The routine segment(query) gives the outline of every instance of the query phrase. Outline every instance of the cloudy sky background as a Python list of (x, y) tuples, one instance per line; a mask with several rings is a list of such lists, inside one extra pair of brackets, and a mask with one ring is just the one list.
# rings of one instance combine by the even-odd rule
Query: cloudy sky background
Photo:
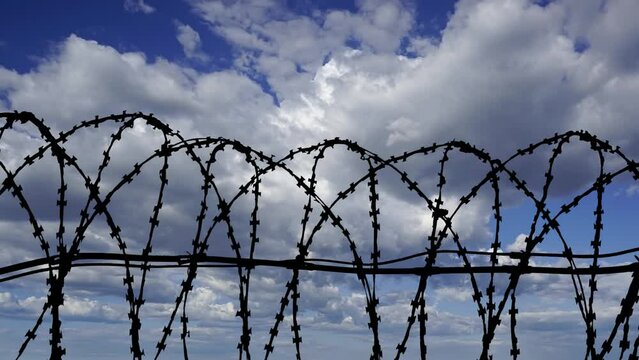
[[(465, 140), (501, 159), (554, 133), (584, 129), (619, 146), (630, 158), (639, 159), (636, 97), (639, 92), (639, 2), (631, 0), (603, 1), (549, 1), (497, 0), (446, 2), (354, 1), (288, 2), (259, 0), (235, 2), (196, 0), (171, 3), (131, 0), (94, 4), (74, 0), (67, 5), (15, 0), (2, 5), (4, 19), (0, 25), (0, 111), (32, 111), (57, 133), (96, 116), (126, 111), (151, 113), (188, 137), (209, 136), (232, 138), (279, 158), (296, 148), (339, 135), (385, 157), (452, 139)], [(128, 358), (129, 340), (121, 269), (77, 268), (68, 277), (63, 315), (63, 343), (70, 359)], [(367, 358), (371, 346), (363, 292), (355, 276), (309, 273), (301, 275), (302, 356), (313, 359)], [(518, 289), (518, 327), (523, 359), (582, 358), (585, 333), (568, 276), (525, 276)], [(219, 358), (234, 358), (241, 327), (237, 312), (237, 272), (219, 269), (200, 270), (189, 302), (191, 358), (203, 358), (213, 350)], [(431, 278), (427, 294), (429, 355), (433, 358), (477, 358), (481, 349), (481, 329), (467, 275)], [(380, 245), (383, 261), (423, 250), (432, 225), (430, 211), (390, 171), (380, 174)], [(306, 197), (282, 171), (263, 178), (257, 257), (282, 259), (294, 257)], [(185, 254), (189, 250), (201, 198), (201, 178), (183, 153), (170, 160), (169, 181), (153, 253)], [(3, 351), (15, 355), (26, 331), (32, 326), (46, 296), (44, 274), (0, 284), (0, 345)], [(147, 240), (148, 218), (157, 199), (159, 160), (116, 196), (110, 208), (132, 253), (141, 250)], [(603, 253), (635, 246), (637, 187), (630, 176), (621, 176), (605, 191)], [(389, 276), (377, 278), (384, 357), (392, 357), (402, 335), (418, 278)], [(587, 145), (572, 141), (557, 162), (550, 202), (553, 211), (592, 184), (598, 173), (598, 158)], [(152, 270), (145, 289), (147, 302), (142, 308), (144, 349), (150, 357), (186, 272), (179, 270)], [(290, 272), (259, 267), (252, 275), (251, 298), (254, 355), (260, 356)], [(17, 178), (52, 244), (57, 228), (57, 163), (47, 156)], [(0, 197), (1, 266), (42, 256), (23, 212), (9, 193)], [(456, 216), (453, 226), (469, 249), (488, 249), (494, 237), (491, 189), (486, 188)], [(161, 144), (161, 137), (141, 122), (116, 145), (103, 184), (108, 188)], [(358, 156), (336, 147), (328, 152), (319, 169), (318, 193), (328, 201), (368, 170)], [(503, 222), (500, 234), (503, 251), (520, 250), (535, 208), (502, 177)], [(487, 166), (456, 152), (447, 166), (444, 206), (450, 210), (488, 170)], [(364, 255), (371, 251), (371, 234), (367, 188), (363, 187), (336, 209)], [(601, 277), (596, 303), (599, 343), (606, 337), (629, 283), (630, 275)], [(114, 126), (83, 130), (65, 145), (89, 174), (94, 174)], [(589, 252), (596, 199), (590, 196), (574, 211), (561, 218), (562, 231), (576, 252)], [(0, 141), (0, 159), (12, 170), (42, 143), (33, 127), (18, 126)], [(252, 174), (242, 158), (229, 151), (221, 155), (213, 170), (225, 197), (229, 199)], [(429, 196), (435, 196), (440, 151), (399, 164)], [(327, 225), (314, 242), (313, 256), (351, 261), (348, 245), (339, 232)], [(512, 163), (512, 167), (539, 195), (550, 148), (544, 148), (536, 154)], [(91, 226), (82, 250), (119, 252), (103, 220)], [(70, 174), (67, 238), (87, 197), (80, 178)], [(248, 198), (237, 203), (233, 222), (243, 246), (247, 248), (251, 204)], [(273, 359), (294, 359), (288, 322), (281, 326)], [(49, 352), (47, 319), (24, 359), (41, 358)], [(495, 359), (507, 359), (510, 343), (506, 320), (492, 346)], [(312, 156), (301, 156), (289, 165), (308, 179)], [(230, 255), (230, 247), (221, 230), (209, 253)], [(180, 357), (179, 330), (175, 330), (164, 357)], [(405, 358), (416, 358), (418, 332), (413, 333)], [(539, 250), (560, 251), (556, 237), (550, 236)], [(623, 166), (618, 158), (608, 156), (606, 172)], [(559, 261), (538, 260), (537, 264), (565, 266)], [(508, 277), (497, 278), (498, 295)], [(480, 287), (486, 288), (488, 278), (480, 277)], [(456, 264), (455, 260), (442, 258), (442, 264)], [(620, 264), (632, 258), (610, 260)]]

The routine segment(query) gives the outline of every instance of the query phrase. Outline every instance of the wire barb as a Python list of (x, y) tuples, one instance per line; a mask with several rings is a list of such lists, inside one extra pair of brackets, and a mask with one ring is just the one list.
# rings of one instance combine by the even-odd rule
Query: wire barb
[[(637, 359), (639, 336), (632, 339), (631, 324), (634, 306), (639, 300), (639, 262), (610, 265), (601, 260), (639, 253), (639, 247), (610, 253), (602, 252), (604, 220), (604, 190), (618, 177), (628, 173), (635, 181), (639, 180), (639, 166), (617, 148), (585, 131), (570, 131), (552, 136), (515, 151), (511, 157), (501, 160), (464, 141), (454, 140), (383, 158), (350, 140), (337, 138), (292, 150), (280, 160), (232, 139), (206, 137), (186, 138), (153, 115), (120, 113), (79, 122), (67, 131), (54, 134), (43, 120), (28, 112), (1, 113), (0, 140), (17, 127), (32, 126), (43, 141), (42, 145), (12, 168), (0, 160), (0, 196), (7, 194), (23, 209), (35, 240), (43, 252), (43, 257), (0, 267), (0, 283), (42, 272), (46, 273), (47, 297), (35, 323), (26, 333), (15, 358), (21, 358), (38, 334), (45, 317), (50, 316), (49, 340), (51, 360), (61, 360), (68, 352), (63, 345), (63, 315), (65, 280), (76, 267), (124, 267), (123, 286), (128, 312), (131, 357), (140, 360), (146, 355), (141, 343), (143, 327), (140, 315), (145, 300), (145, 290), (150, 269), (183, 268), (185, 273), (168, 319), (155, 346), (155, 360), (165, 351), (178, 321), (183, 357), (188, 360), (191, 332), (187, 305), (200, 268), (229, 267), (237, 271), (238, 307), (236, 314), (241, 324), (237, 348), (239, 360), (253, 356), (250, 298), (252, 271), (259, 266), (289, 269), (290, 277), (283, 291), (262, 355), (267, 360), (276, 350), (276, 340), (283, 322), (289, 323), (296, 359), (302, 359), (303, 341), (303, 277), (309, 270), (355, 275), (364, 294), (367, 325), (372, 337), (370, 360), (382, 359), (380, 304), (386, 299), (378, 293), (378, 277), (390, 274), (412, 276), (419, 279), (414, 295), (405, 301), (411, 306), (403, 334), (395, 349), (395, 360), (406, 356), (414, 324), (418, 330), (420, 359), (427, 359), (429, 334), (428, 287), (430, 278), (444, 274), (466, 275), (472, 288), (472, 299), (482, 326), (481, 348), (477, 351), (481, 360), (492, 359), (492, 349), (497, 330), (504, 319), (510, 328), (510, 357), (515, 360), (521, 356), (522, 348), (516, 325), (522, 302), (517, 303), (519, 281), (527, 274), (556, 274), (570, 277), (575, 296), (575, 303), (585, 327), (585, 359), (602, 359), (618, 345), (620, 358)], [(255, 256), (260, 240), (260, 206), (265, 175), (278, 171), (290, 177), (305, 197), (301, 220), (301, 233), (292, 259), (263, 259)], [(201, 177), (201, 199), (188, 254), (162, 255), (153, 252), (169, 183), (169, 165), (176, 154), (186, 154)], [(421, 202), (432, 219), (430, 230), (424, 237), (424, 251), (397, 258), (382, 257), (381, 215), (383, 211), (380, 182), (390, 174), (402, 183), (415, 199)], [(115, 195), (145, 173), (152, 162), (160, 162), (158, 190), (148, 219), (146, 241), (140, 253), (132, 253), (110, 207)], [(549, 205), (550, 189), (555, 179), (555, 164), (571, 139), (587, 144), (598, 159), (598, 174), (591, 186), (552, 213)], [(18, 180), (24, 169), (35, 165), (49, 153), (57, 163), (57, 229), (53, 243), (46, 239), (44, 229)], [(146, 158), (132, 166), (108, 190), (103, 186), (105, 174), (112, 162), (113, 149), (135, 125), (146, 126), (162, 137), (161, 145)], [(453, 225), (458, 211), (486, 193), (492, 194), (493, 237), (488, 250), (468, 250)], [(503, 203), (502, 194), (505, 184), (519, 191), (533, 206), (534, 212), (522, 251), (502, 252)], [(341, 148), (357, 156), (367, 166), (361, 176), (339, 191), (331, 202), (322, 197), (318, 189), (320, 164), (334, 148)], [(632, 278), (608, 336), (597, 345), (595, 298), (604, 274), (631, 273)], [(66, 145), (83, 130), (102, 128), (109, 124), (116, 124), (116, 130), (109, 136), (95, 175), (90, 177)], [(483, 178), (462, 195), (456, 205), (444, 195), (447, 165), (455, 154), (469, 156), (487, 167)], [(591, 194), (596, 200), (589, 253), (576, 254), (561, 229), (560, 219), (580, 205)], [(220, 154), (227, 150), (235, 153), (251, 169), (250, 178), (231, 196), (224, 196), (213, 171)], [(370, 245), (361, 242), (349, 229), (350, 224), (338, 210), (338, 205), (353, 198), (358, 191), (367, 191), (367, 208), (371, 228)], [(513, 160), (537, 153), (542, 148), (550, 148), (541, 192), (537, 193), (510, 167)], [(329, 226), (339, 233), (349, 251), (349, 260), (313, 258), (312, 248), (319, 232)], [(435, 176), (436, 194), (432, 196), (400, 165), (414, 158), (426, 157), (432, 154), (441, 154)], [(103, 218), (120, 253), (83, 252), (82, 242), (97, 218)], [(80, 211), (78, 224), (71, 235), (66, 226), (72, 196), (70, 174), (79, 176), (88, 195)], [(251, 199), (247, 238), (233, 220), (238, 200), (244, 197)], [(292, 161), (303, 156), (312, 156), (312, 168), (306, 177), (293, 170)], [(541, 243), (552, 235), (559, 239), (561, 252), (551, 253), (536, 251)], [(226, 231), (225, 248), (232, 256), (222, 256), (222, 243), (209, 250), (214, 229)], [(539, 258), (564, 259), (567, 266), (539, 266), (533, 260)], [(622, 167), (607, 173), (606, 160), (611, 157)], [(452, 266), (439, 259), (450, 254), (460, 263)], [(417, 258), (424, 258), (420, 266), (414, 266)], [(502, 276), (508, 278), (506, 283), (497, 280)]]

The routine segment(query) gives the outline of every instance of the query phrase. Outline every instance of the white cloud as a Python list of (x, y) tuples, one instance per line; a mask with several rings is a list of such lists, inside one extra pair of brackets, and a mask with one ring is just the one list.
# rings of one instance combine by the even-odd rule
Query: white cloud
[(415, 121), (412, 120), (405, 117), (400, 117), (390, 123), (387, 127), (390, 133), (386, 142), (386, 146), (391, 146), (397, 143), (415, 141), (419, 136), (419, 124)]
[(194, 318), (200, 321), (213, 320), (231, 320), (235, 318), (237, 310), (236, 305), (232, 302), (228, 302), (218, 303), (218, 298), (214, 293), (213, 289), (205, 287), (196, 287), (190, 295), (190, 302), (189, 300), (190, 312)]
[(638, 191), (639, 193), (639, 185), (635, 184), (632, 184), (625, 189), (625, 194), (627, 197), (631, 197), (635, 195)]
[(242, 55), (237, 58), (237, 65), (241, 68), (255, 70), (266, 75), (270, 84), (275, 90), (280, 99), (296, 98), (304, 89), (326, 57), (349, 48), (346, 44), (351, 40), (357, 41), (365, 51), (378, 53), (393, 52), (398, 49), (401, 41), (407, 34), (413, 22), (413, 16), (409, 10), (398, 1), (379, 2), (375, 1), (363, 1), (359, 3), (357, 12), (334, 10), (312, 16), (296, 15), (275, 1), (235, 1), (228, 3), (216, 1), (199, 0), (191, 2), (195, 9), (211, 26), (213, 30), (242, 51)]
[(440, 287), (434, 290), (437, 298), (444, 301), (451, 301), (451, 300), (460, 302), (464, 301), (468, 301), (471, 297), (473, 295), (470, 289), (461, 289), (457, 287)]
[(516, 252), (525, 250), (526, 246), (526, 242), (527, 236), (526, 234), (518, 234), (514, 242), (510, 244), (508, 244), (507, 248), (506, 248), (508, 252)]
[(201, 46), (201, 39), (199, 33), (192, 28), (191, 26), (178, 22), (176, 23), (177, 33), (177, 39), (181, 45), (184, 53), (188, 57), (186, 58), (195, 59), (203, 62), (208, 61), (209, 57), (202, 51)]
[(141, 12), (145, 14), (149, 14), (155, 12), (155, 8), (145, 3), (145, 0), (125, 0), (124, 3), (124, 9), (129, 12), (135, 13), (137, 12)]
[[(106, 114), (126, 110), (130, 112), (141, 111), (166, 118), (172, 125), (186, 133), (213, 134), (241, 139), (251, 144), (258, 141), (248, 139), (247, 135), (252, 134), (263, 139), (270, 139), (269, 131), (277, 131), (269, 114), (274, 111), (270, 97), (262, 92), (257, 84), (231, 70), (204, 74), (200, 74), (191, 69), (181, 67), (162, 58), (150, 61), (141, 53), (120, 53), (112, 48), (72, 35), (60, 45), (57, 53), (32, 72), (20, 75), (8, 71), (8, 81), (1, 85), (7, 92), (7, 98), (14, 109), (27, 109), (50, 120), (52, 125), (63, 128), (82, 119), (92, 118), (95, 114)], [(250, 128), (259, 128), (263, 130), (259, 134), (242, 130)]]
[[(61, 315), (67, 319), (72, 320), (103, 321), (126, 321), (126, 311), (124, 306), (81, 297), (65, 295), (64, 304), (60, 307)], [(6, 316), (9, 314), (14, 317), (31, 319), (40, 314), (42, 307), (45, 302), (46, 297), (42, 296), (29, 296), (20, 298), (9, 292), (0, 292), (0, 311)]]

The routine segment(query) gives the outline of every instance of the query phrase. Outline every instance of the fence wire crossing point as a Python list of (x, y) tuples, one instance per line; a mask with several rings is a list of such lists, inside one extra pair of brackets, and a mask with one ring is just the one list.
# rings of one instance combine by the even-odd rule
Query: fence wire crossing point
[[(601, 260), (639, 252), (639, 247), (609, 253), (601, 252), (603, 221), (603, 192), (614, 179), (626, 173), (639, 180), (638, 164), (624, 155), (621, 150), (585, 131), (570, 131), (547, 138), (518, 150), (506, 160), (495, 159), (485, 151), (463, 141), (456, 140), (424, 147), (387, 158), (383, 158), (349, 140), (337, 138), (293, 150), (278, 160), (235, 140), (209, 137), (187, 138), (150, 114), (117, 114), (80, 122), (67, 131), (54, 134), (44, 121), (28, 112), (0, 113), (4, 123), (0, 129), (0, 140), (17, 127), (27, 127), (43, 139), (43, 145), (16, 166), (0, 161), (2, 185), (0, 195), (12, 196), (24, 212), (42, 251), (43, 257), (0, 267), (0, 283), (42, 272), (46, 273), (48, 293), (41, 311), (18, 350), (16, 358), (20, 358), (39, 333), (48, 333), (40, 329), (45, 317), (50, 317), (49, 339), (51, 359), (62, 359), (66, 353), (63, 343), (63, 324), (60, 311), (64, 303), (65, 280), (74, 267), (123, 267), (123, 283), (128, 311), (131, 357), (136, 359), (161, 357), (174, 330), (179, 332), (184, 358), (188, 359), (189, 321), (186, 305), (199, 269), (209, 267), (230, 267), (237, 270), (239, 294), (237, 316), (242, 323), (237, 347), (238, 359), (274, 356), (276, 340), (287, 313), (291, 314), (291, 335), (296, 358), (302, 359), (302, 324), (300, 320), (300, 274), (309, 271), (355, 274), (365, 295), (368, 326), (372, 339), (369, 359), (402, 358), (411, 336), (418, 336), (420, 359), (427, 358), (428, 316), (426, 292), (429, 278), (444, 274), (460, 274), (468, 276), (478, 317), (482, 325), (481, 347), (477, 355), (480, 360), (492, 359), (491, 348), (497, 329), (505, 318), (509, 322), (510, 358), (517, 359), (521, 354), (517, 332), (517, 287), (524, 274), (558, 274), (570, 276), (575, 293), (575, 301), (586, 332), (585, 359), (603, 359), (617, 346), (621, 358), (638, 359), (639, 335), (631, 340), (630, 321), (639, 292), (639, 261), (603, 267)], [(189, 253), (173, 255), (152, 254), (168, 180), (169, 159), (177, 153), (186, 154), (197, 168), (202, 178), (201, 203), (195, 225), (195, 234)], [(301, 234), (293, 259), (267, 259), (254, 257), (259, 241), (261, 178), (274, 171), (281, 171), (294, 180), (307, 199), (302, 209)], [(379, 176), (382, 170), (394, 174), (416, 198), (421, 200), (432, 214), (432, 227), (424, 245), (424, 251), (400, 258), (383, 260), (379, 242), (380, 223)], [(151, 161), (160, 162), (159, 187), (149, 222), (145, 246), (140, 253), (128, 253), (125, 239), (109, 208), (115, 194), (142, 173)], [(548, 209), (549, 189), (553, 181), (553, 167), (563, 148), (572, 139), (588, 144), (599, 160), (598, 177), (594, 183), (554, 213)], [(142, 324), (139, 313), (145, 302), (144, 292), (148, 271), (155, 268), (184, 268), (186, 272), (171, 312), (154, 349), (143, 349), (141, 345)], [(290, 270), (290, 279), (286, 284), (266, 342), (258, 355), (251, 347), (252, 334), (249, 295), (252, 270), (259, 266), (276, 267)], [(380, 338), (380, 300), (376, 291), (378, 277), (391, 274), (418, 277), (418, 285), (413, 297), (405, 301), (411, 305), (403, 334), (391, 354), (383, 354)], [(60, 172), (57, 196), (58, 225), (53, 249), (17, 178), (22, 171), (42, 159), (46, 155), (52, 155)], [(106, 193), (101, 187), (104, 171), (109, 166), (114, 145), (123, 139), (123, 133), (138, 124), (150, 127), (163, 137), (163, 143), (153, 154), (130, 169)], [(493, 195), (494, 238), (489, 251), (467, 250), (453, 226), (453, 219), (462, 207), (472, 201), (483, 188), (490, 188)], [(506, 180), (536, 208), (522, 252), (501, 252), (500, 227), (503, 221), (499, 182)], [(327, 201), (318, 195), (318, 167), (327, 150), (338, 146), (358, 156), (369, 170), (336, 195), (335, 199)], [(600, 274), (630, 273), (632, 277), (610, 332), (598, 343), (594, 299)], [(446, 164), (454, 153), (465, 153), (485, 164), (489, 170), (481, 180), (460, 198), (458, 206), (452, 210), (443, 207)], [(95, 175), (92, 179), (64, 144), (82, 129), (98, 128), (107, 124), (116, 124)], [(590, 253), (575, 254), (562, 233), (559, 220), (590, 195), (596, 198), (594, 228)], [(372, 252), (364, 257), (335, 207), (359, 189), (368, 191)], [(223, 199), (212, 170), (217, 155), (227, 149), (239, 154), (253, 171), (249, 181), (242, 185), (233, 198)], [(533, 154), (544, 146), (552, 148), (540, 196), (508, 166), (511, 160)], [(401, 169), (400, 164), (412, 158), (439, 153), (437, 195), (428, 197), (417, 182)], [(334, 227), (348, 244), (352, 261), (311, 258), (310, 254), (315, 236), (324, 227)], [(69, 171), (83, 179), (88, 196), (80, 214), (79, 223), (72, 234), (65, 228)], [(112, 239), (117, 243), (120, 253), (83, 252), (81, 247), (88, 230), (97, 217), (105, 218)], [(234, 204), (244, 195), (252, 200), (248, 257), (242, 255), (231, 216)], [(232, 256), (218, 256), (209, 246), (213, 231), (218, 226), (225, 229)], [(309, 179), (297, 174), (288, 164), (301, 155), (313, 156)], [(536, 252), (537, 246), (551, 234), (560, 239), (563, 251), (558, 253)], [(567, 267), (535, 265), (532, 260), (538, 257), (565, 259)], [(436, 262), (441, 254), (455, 255), (461, 266), (441, 266)], [(618, 171), (604, 172), (605, 156), (615, 157), (622, 165)], [(496, 290), (496, 274), (508, 274), (508, 283), (500, 295)], [(410, 267), (400, 265), (416, 258), (424, 259), (423, 265)], [(484, 288), (477, 279), (478, 274), (488, 274), (488, 285)], [(319, 221), (311, 223), (312, 211), (319, 212)], [(446, 238), (456, 249), (441, 248)], [(488, 259), (482, 266), (473, 261), (473, 257)], [(203, 149), (208, 151), (208, 159), (197, 154)], [(212, 198), (217, 207), (210, 210), (207, 205)], [(579, 266), (577, 261), (588, 261), (589, 267)], [(134, 278), (133, 269), (140, 269), (140, 275)], [(517, 261), (504, 263), (503, 257)]]

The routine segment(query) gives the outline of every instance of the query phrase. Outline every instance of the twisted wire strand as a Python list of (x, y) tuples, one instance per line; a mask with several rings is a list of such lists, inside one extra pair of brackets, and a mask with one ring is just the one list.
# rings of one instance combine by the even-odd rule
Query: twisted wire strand
[[(428, 278), (443, 274), (463, 274), (468, 276), (472, 289), (472, 298), (482, 325), (482, 345), (479, 359), (492, 359), (491, 346), (503, 312), (509, 302), (510, 356), (516, 360), (521, 353), (516, 329), (518, 309), (516, 305), (518, 284), (523, 275), (537, 273), (570, 275), (578, 309), (586, 331), (585, 359), (602, 359), (612, 351), (614, 339), (621, 333), (619, 358), (637, 359), (639, 336), (630, 342), (630, 324), (635, 302), (639, 301), (639, 262), (601, 267), (601, 259), (636, 253), (639, 247), (608, 253), (601, 253), (603, 222), (603, 192), (621, 174), (630, 174), (636, 182), (639, 178), (637, 164), (616, 147), (584, 131), (570, 131), (547, 138), (519, 150), (503, 161), (492, 157), (484, 150), (462, 141), (454, 140), (383, 158), (352, 141), (336, 138), (293, 150), (278, 160), (235, 140), (209, 137), (186, 138), (151, 114), (123, 113), (81, 122), (55, 136), (43, 120), (28, 112), (0, 113), (5, 122), (0, 129), (0, 140), (15, 126), (33, 126), (44, 143), (12, 170), (1, 160), (0, 169), (4, 175), (0, 195), (10, 193), (25, 213), (45, 257), (0, 267), (0, 283), (46, 271), (47, 298), (34, 324), (27, 332), (15, 358), (21, 357), (37, 334), (45, 316), (50, 315), (50, 360), (62, 359), (67, 352), (62, 343), (62, 323), (60, 309), (64, 304), (65, 279), (74, 267), (124, 267), (123, 281), (130, 325), (130, 351), (134, 360), (146, 356), (140, 342), (142, 327), (140, 311), (144, 303), (148, 272), (156, 268), (185, 268), (186, 272), (169, 318), (156, 345), (155, 360), (166, 350), (178, 312), (183, 356), (188, 359), (189, 322), (187, 304), (199, 268), (228, 267), (237, 269), (239, 310), (236, 315), (241, 320), (241, 335), (237, 346), (239, 359), (251, 359), (251, 329), (249, 299), (252, 270), (258, 265), (291, 269), (291, 278), (286, 284), (263, 354), (266, 360), (275, 350), (275, 339), (290, 303), (292, 339), (297, 360), (302, 358), (302, 327), (300, 321), (300, 273), (307, 271), (323, 271), (356, 275), (364, 294), (372, 342), (370, 359), (381, 359), (383, 354), (379, 334), (382, 318), (378, 311), (377, 277), (386, 274), (401, 274), (419, 277), (403, 336), (397, 346), (394, 358), (399, 359), (405, 354), (413, 325), (418, 322), (420, 359), (427, 359), (427, 296)], [(191, 251), (185, 255), (153, 255), (152, 251), (168, 182), (168, 170), (171, 157), (181, 153), (186, 154), (197, 168), (202, 182), (201, 200)], [(292, 179), (306, 196), (296, 258), (281, 260), (255, 258), (255, 252), (259, 243), (261, 180), (264, 176), (279, 170)], [(383, 171), (396, 175), (411, 193), (425, 205), (432, 218), (430, 235), (426, 237), (425, 251), (394, 259), (383, 259), (380, 247), (380, 212), (378, 176)], [(109, 207), (116, 193), (134, 181), (154, 161), (160, 161), (159, 187), (150, 218), (146, 241), (141, 254), (129, 253), (120, 229)], [(574, 139), (589, 145), (598, 158), (598, 174), (594, 183), (553, 214), (547, 204), (554, 177), (554, 166), (565, 145)], [(55, 158), (58, 171), (56, 252), (52, 252), (41, 225), (16, 178), (24, 169), (37, 163), (48, 152)], [(162, 135), (162, 143), (154, 153), (132, 167), (108, 192), (101, 192), (103, 172), (111, 162), (112, 149), (136, 123), (143, 123)], [(489, 251), (468, 250), (453, 227), (453, 220), (462, 207), (470, 203), (484, 186), (491, 186), (493, 197), (494, 237)], [(536, 207), (523, 251), (506, 253), (501, 251), (502, 206), (500, 193), (501, 175)], [(329, 201), (318, 194), (318, 167), (329, 149), (344, 148), (365, 162), (368, 170)], [(594, 300), (600, 274), (631, 273), (632, 278), (611, 331), (597, 349)], [(485, 176), (460, 198), (456, 207), (444, 207), (443, 190), (446, 183), (445, 166), (453, 152), (468, 154), (489, 167)], [(371, 262), (364, 262), (358, 247), (336, 207), (359, 189), (367, 187), (372, 238)], [(592, 193), (596, 198), (594, 230), (590, 254), (575, 254), (560, 228), (559, 219)], [(81, 130), (100, 127), (110, 123), (116, 124), (93, 181), (64, 144)], [(217, 155), (228, 149), (241, 155), (253, 174), (232, 197), (225, 198), (215, 180), (213, 170)], [(536, 195), (509, 165), (514, 160), (534, 153), (543, 146), (552, 147), (540, 196)], [(432, 199), (401, 167), (400, 163), (417, 156), (426, 156), (438, 152), (443, 153), (437, 174), (436, 194)], [(320, 231), (330, 225), (337, 230), (350, 250), (351, 261), (309, 257), (313, 241)], [(80, 175), (88, 194), (72, 239), (65, 236), (69, 186), (67, 180), (69, 172)], [(112, 239), (117, 243), (121, 254), (81, 252), (81, 245), (91, 224), (100, 216), (104, 217)], [(249, 256), (243, 256), (231, 216), (234, 203), (251, 193), (253, 205), (249, 215)], [(218, 225), (226, 228), (226, 238), (234, 256), (226, 257), (208, 254), (213, 232)], [(294, 159), (307, 155), (314, 157), (309, 179), (296, 173), (290, 165)], [(563, 250), (560, 254), (534, 251), (551, 233), (556, 235)], [(568, 267), (530, 265), (534, 257), (561, 258), (567, 261)], [(437, 266), (437, 257), (443, 254), (456, 255), (462, 266)], [(605, 155), (613, 156), (625, 165), (614, 172), (605, 172)], [(495, 277), (498, 273), (510, 275), (506, 287), (498, 294)], [(424, 257), (424, 265), (417, 267), (390, 267), (420, 257)], [(476, 274), (488, 274), (488, 282), (483, 295)], [(488, 266), (475, 265), (469, 256), (486, 257)], [(206, 162), (195, 152), (198, 148), (210, 152)], [(578, 267), (577, 259), (591, 259), (590, 267)], [(320, 212), (316, 223), (310, 224), (310, 213), (316, 209)], [(518, 261), (515, 265), (499, 264), (504, 256)], [(211, 193), (218, 207), (209, 212), (208, 204)], [(447, 238), (456, 249), (441, 248)], [(131, 270), (142, 269), (137, 283)]]

